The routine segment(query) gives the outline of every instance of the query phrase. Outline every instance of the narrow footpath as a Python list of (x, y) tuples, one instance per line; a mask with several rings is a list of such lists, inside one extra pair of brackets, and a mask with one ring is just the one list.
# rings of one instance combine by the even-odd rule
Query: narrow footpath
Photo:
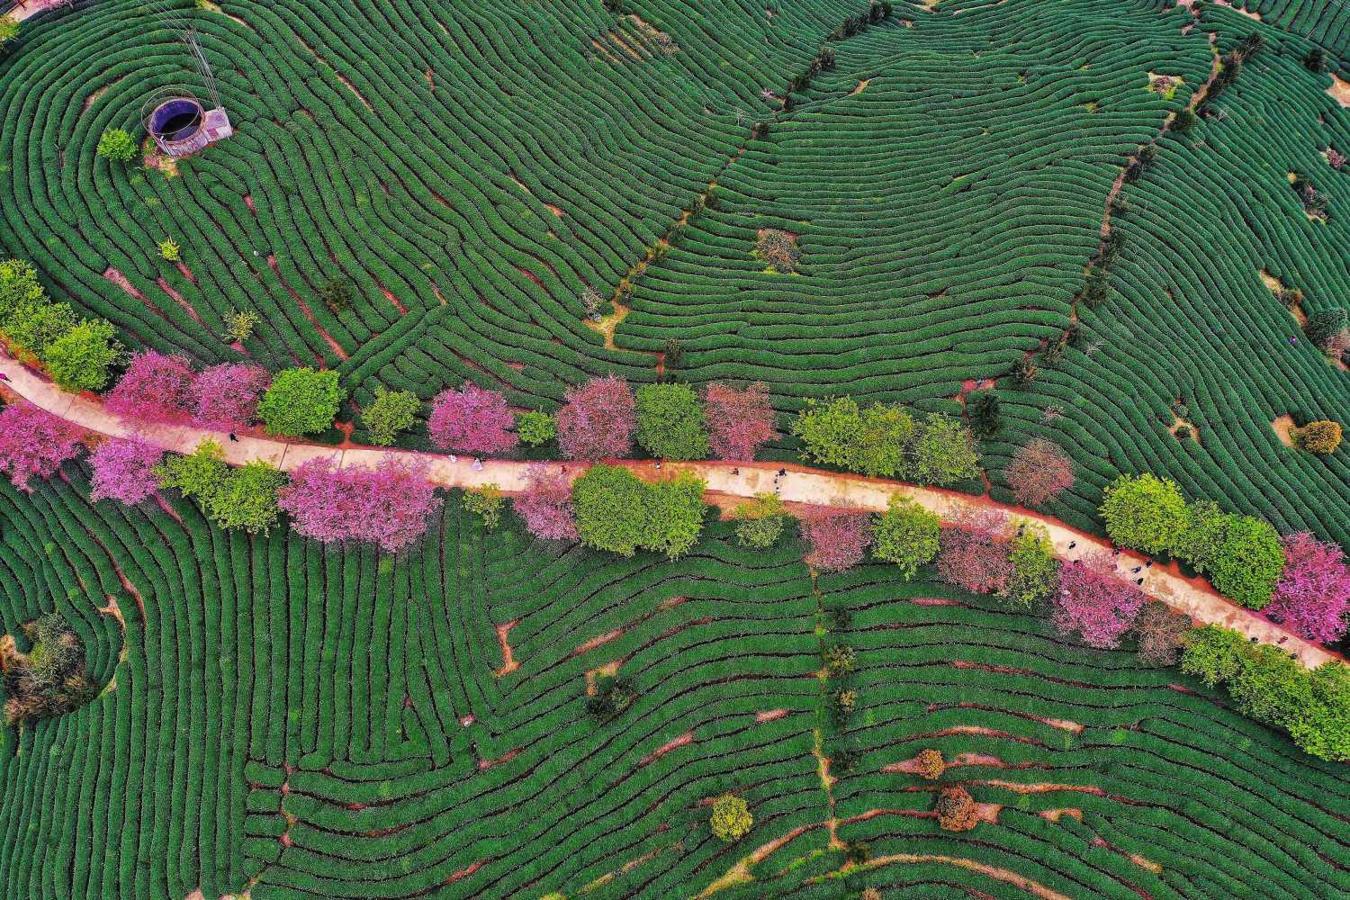
[[(0, 372), (7, 376), (7, 386), (27, 401), (91, 432), (113, 437), (139, 437), (169, 451), (188, 455), (204, 440), (218, 441), (232, 466), (260, 459), (288, 472), (315, 458), (333, 458), (338, 466), (372, 467), (388, 458), (425, 465), (431, 482), (445, 488), (464, 488), (495, 484), (508, 494), (524, 489), (529, 461), (485, 460), (475, 468), (472, 458), (381, 448), (341, 448), (242, 434), (232, 443), (226, 433), (192, 426), (147, 425), (111, 414), (97, 397), (67, 392), (0, 350)], [(988, 509), (1045, 526), (1059, 558), (1071, 561), (1096, 552), (1110, 554), (1115, 547), (1106, 539), (1077, 530), (1057, 519), (981, 497), (883, 479), (830, 472), (799, 465), (761, 462), (684, 462), (616, 461), (649, 482), (679, 471), (692, 471), (707, 482), (708, 501), (723, 507), (763, 493), (776, 493), (788, 504), (884, 512), (893, 494), (910, 498), (947, 521), (964, 514)], [(1117, 569), (1125, 579), (1141, 579), (1144, 592), (1202, 624), (1221, 624), (1259, 642), (1281, 646), (1310, 668), (1341, 657), (1224, 598), (1203, 579), (1186, 577), (1175, 566), (1147, 565), (1148, 558), (1127, 550), (1117, 556)], [(586, 470), (585, 462), (556, 462), (573, 478)], [(775, 478), (779, 469), (786, 470), (786, 477)]]

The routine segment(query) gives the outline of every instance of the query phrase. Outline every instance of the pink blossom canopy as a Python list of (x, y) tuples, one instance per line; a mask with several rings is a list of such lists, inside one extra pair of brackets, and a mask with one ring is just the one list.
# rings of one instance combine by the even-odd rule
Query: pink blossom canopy
[(397, 552), (415, 543), (428, 529), (430, 516), (441, 506), (424, 467), (409, 466), (388, 458), (375, 469), (355, 468), (336, 470), (331, 459), (316, 459), (305, 463), (293, 472), (290, 483), (278, 491), (278, 505), (291, 516), (294, 527), (301, 534), (324, 543), (370, 542), (389, 552)]
[(514, 419), (506, 399), (500, 392), (485, 389), (467, 381), (459, 390), (447, 389), (436, 396), (428, 423), (428, 433), (433, 443), (442, 450), (484, 454), (493, 454), (508, 451), (516, 446), (517, 436), (512, 430)]
[(840, 511), (828, 511), (803, 517), (800, 522), (801, 534), (809, 546), (803, 560), (814, 569), (827, 572), (847, 570), (861, 562), (872, 540), (871, 518), (868, 514)]
[(114, 439), (106, 441), (97, 447), (91, 456), (90, 463), (93, 471), (91, 501), (96, 502), (105, 498), (115, 500), (126, 505), (134, 505), (152, 496), (159, 487), (158, 480), (153, 470), (163, 460), (164, 450), (141, 439)]
[(0, 471), (7, 473), (16, 487), (24, 491), (31, 491), (29, 483), (34, 476), (46, 480), (55, 474), (63, 463), (76, 457), (80, 452), (83, 433), (78, 427), (38, 407), (25, 403), (16, 403), (5, 407), (0, 413)]
[(597, 377), (567, 391), (565, 404), (557, 414), (558, 440), (563, 453), (569, 458), (595, 461), (607, 458), (624, 457), (630, 452), (636, 421), (636, 405), (633, 391), (626, 381), (612, 375), (601, 378)]
[(104, 399), (108, 411), (142, 422), (175, 424), (188, 421), (194, 409), (193, 381), (194, 374), (188, 359), (178, 355), (167, 355), (154, 351), (144, 351), (134, 356), (126, 372)]
[(528, 531), (536, 537), (547, 540), (577, 541), (578, 534), (571, 497), (571, 486), (566, 476), (555, 468), (541, 464), (530, 465), (526, 473), (528, 481), (525, 490), (512, 501), (514, 510), (523, 520)]
[(1089, 646), (1101, 649), (1115, 648), (1137, 617), (1146, 599), (1145, 595), (1137, 586), (1117, 575), (1112, 557), (1098, 552), (1084, 559), (1067, 563), (1060, 568), (1060, 592), (1055, 601), (1052, 623), (1062, 635), (1069, 636), (1076, 634)]
[(269, 386), (271, 374), (261, 366), (238, 363), (226, 363), (207, 368), (196, 377), (193, 386), (194, 422), (205, 427), (228, 431), (245, 427), (253, 421), (262, 392)]
[(774, 413), (764, 384), (756, 383), (740, 391), (722, 383), (714, 382), (708, 385), (704, 393), (705, 419), (709, 429), (709, 446), (714, 457), (726, 460), (751, 460), (760, 446), (774, 439), (778, 435), (774, 426)]
[(1338, 640), (1350, 626), (1350, 572), (1341, 547), (1336, 543), (1318, 541), (1309, 532), (1301, 532), (1284, 537), (1286, 566), (1276, 586), (1272, 601), (1265, 609), (1266, 614), (1305, 639), (1331, 643)]

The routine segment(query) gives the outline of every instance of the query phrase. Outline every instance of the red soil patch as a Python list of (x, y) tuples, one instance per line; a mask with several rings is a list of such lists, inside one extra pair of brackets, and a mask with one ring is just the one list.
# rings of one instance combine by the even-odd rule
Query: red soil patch
[(195, 276), (185, 262), (180, 260), (175, 262), (176, 267), (185, 278), (195, 286), (199, 283), (198, 282)]
[(557, 218), (563, 218), (565, 215), (564, 211), (558, 206), (551, 204), (544, 204), (547, 209)]
[(1271, 422), (1271, 426), (1275, 431), (1280, 442), (1287, 447), (1294, 447), (1295, 445), (1293, 434), (1297, 427), (1292, 417), (1286, 414), (1278, 417)]
[[(1037, 721), (1054, 728), (1074, 733), (1080, 733), (1084, 730), (1084, 726), (1070, 720), (1043, 717), (1032, 714), (986, 706), (969, 701), (965, 701), (950, 706), (947, 708), (977, 709), (1008, 714), (1033, 721)], [(939, 704), (929, 704), (928, 712), (932, 712), (943, 707)], [(974, 726), (957, 726), (961, 727), (976, 727)]]
[(1194, 696), (1198, 696), (1197, 692), (1183, 685), (1174, 683), (1170, 683), (1166, 686), (1172, 690), (1187, 695)]
[(407, 309), (390, 290), (380, 283), (379, 288), (383, 295), (393, 304), (400, 314), (407, 314)]
[(668, 742), (642, 758), (639, 763), (639, 767), (645, 767), (675, 749), (691, 744), (695, 740), (692, 732), (687, 732)]
[(288, 848), (293, 846), (293, 840), (289, 834), (282, 834), (278, 839), (281, 845)]
[(757, 723), (763, 723), (780, 719), (786, 717), (789, 713), (789, 709), (780, 708), (771, 710), (756, 712), (755, 719)]
[[(923, 734), (912, 736), (916, 738), (932, 738), (956, 735), (977, 735), (984, 736), (1042, 747), (1046, 746), (1043, 742), (1037, 739), (1012, 734), (1008, 732), (981, 726), (958, 725)], [(933, 711), (934, 707), (930, 706), (929, 711)]]
[(525, 267), (517, 265), (516, 268), (519, 272), (531, 280), (534, 284), (542, 289), (544, 288), (542, 281), (537, 275)]
[(514, 657), (512, 648), (508, 642), (509, 631), (521, 621), (517, 619), (508, 622), (496, 625), (495, 630), (502, 654), (503, 664), (500, 668), (494, 670), (494, 674), (498, 677), (504, 676), (518, 669), (520, 664)]
[(280, 274), (278, 262), (274, 254), (268, 254), (267, 261), (270, 268), (298, 306), (306, 319), (340, 360), (346, 361), (349, 355), (342, 347), (317, 321), (312, 311), (308, 305), (295, 289), (290, 286)]
[(1061, 808), (1043, 810), (1038, 815), (1044, 819), (1051, 822), (1058, 822), (1063, 816), (1070, 816), (1082, 822), (1083, 814), (1081, 809), (1073, 807)]
[(257, 215), (256, 205), (250, 193), (243, 195), (243, 199), (249, 211), (256, 217)]
[(1095, 786), (1041, 782), (1029, 783), (1021, 783), (995, 779), (971, 781), (968, 783), (1001, 788), (1022, 795), (1057, 792), (1077, 792), (1089, 794), (1096, 796), (1107, 796), (1104, 790)]
[[(1000, 768), (1009, 768), (1009, 765), (998, 757), (990, 755), (969, 752), (958, 755), (945, 764), (947, 769), (963, 766), (986, 766)], [(881, 770), (885, 774), (904, 773), (917, 773), (921, 768), (918, 755), (912, 758), (883, 766)]]
[(486, 862), (486, 860), (479, 860), (465, 868), (457, 871), (446, 877), (445, 884), (453, 884), (465, 878), (470, 876), (480, 869)]
[(910, 602), (916, 605), (928, 607), (963, 606), (964, 604), (957, 600), (949, 598), (911, 598)]
[(116, 268), (108, 266), (103, 273), (104, 278), (119, 287), (131, 297), (142, 303), (158, 316), (164, 317), (162, 310), (152, 301), (130, 283), (129, 279)]
[(481, 771), (485, 771), (493, 767), (505, 764), (516, 758), (522, 752), (522, 748), (516, 748), (495, 759), (480, 759), (476, 767)]
[(203, 324), (199, 315), (189, 302), (175, 289), (171, 286), (163, 276), (159, 276), (156, 282), (160, 289), (181, 307), (197, 324)]
[(157, 493), (153, 495), (160, 508), (176, 522), (182, 524), (182, 516)]
[(624, 628), (617, 628), (591, 639), (576, 647), (570, 655), (573, 657), (579, 656), (594, 649), (612, 641), (622, 636), (624, 632)]

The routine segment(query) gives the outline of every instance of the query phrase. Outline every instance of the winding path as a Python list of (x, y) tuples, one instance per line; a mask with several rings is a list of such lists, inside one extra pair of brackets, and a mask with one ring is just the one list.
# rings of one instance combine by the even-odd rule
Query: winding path
[[(470, 458), (379, 448), (356, 447), (338, 448), (240, 433), (234, 443), (224, 433), (192, 426), (145, 425), (111, 414), (96, 396), (68, 393), (0, 349), (0, 370), (9, 388), (29, 402), (90, 431), (107, 436), (140, 437), (174, 453), (191, 453), (202, 440), (217, 440), (231, 465), (262, 459), (287, 472), (315, 458), (333, 458), (339, 466), (369, 467), (390, 458), (426, 464), (430, 480), (442, 487), (474, 487), (492, 483), (509, 493), (524, 489), (529, 462), (486, 459), (477, 469)], [(645, 480), (655, 480), (674, 471), (693, 471), (706, 481), (709, 501), (722, 507), (774, 490), (788, 504), (884, 511), (893, 495), (907, 496), (947, 521), (960, 514), (988, 509), (1044, 525), (1060, 559), (1073, 560), (1093, 552), (1111, 553), (1112, 543), (1042, 514), (979, 497), (941, 489), (918, 487), (901, 482), (830, 472), (803, 466), (772, 463), (699, 462), (658, 464), (651, 461), (619, 461)], [(1340, 657), (1221, 597), (1204, 579), (1186, 577), (1174, 566), (1155, 565), (1134, 573), (1148, 558), (1125, 550), (1116, 561), (1123, 578), (1143, 578), (1142, 588), (1151, 596), (1202, 623), (1223, 625), (1255, 640), (1281, 646), (1310, 668)], [(586, 469), (585, 463), (560, 463), (574, 478)], [(788, 474), (777, 480), (780, 467)]]

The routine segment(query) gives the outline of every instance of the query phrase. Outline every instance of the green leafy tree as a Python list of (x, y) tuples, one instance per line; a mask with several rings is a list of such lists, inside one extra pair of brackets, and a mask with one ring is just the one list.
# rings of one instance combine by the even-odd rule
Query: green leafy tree
[(944, 415), (932, 415), (923, 425), (914, 447), (915, 479), (924, 484), (947, 485), (979, 476), (979, 459), (973, 436), (960, 421)]
[(782, 501), (777, 495), (770, 493), (761, 493), (753, 501), (737, 505), (733, 511), (733, 518), (737, 521), (736, 530), (737, 542), (742, 546), (758, 549), (766, 549), (777, 543), (784, 530), (788, 514)]
[(1339, 762), (1350, 762), (1350, 667), (1338, 661), (1330, 661), (1320, 666), (1312, 672), (1308, 679), (1311, 699), (1305, 706), (1290, 713), (1286, 726), (1296, 744), (1308, 753), (1321, 759)]
[(1277, 647), (1265, 644), (1242, 647), (1238, 669), (1226, 686), (1242, 714), (1264, 723), (1284, 727), (1295, 718), (1298, 710), (1306, 708), (1312, 704), (1312, 691), (1308, 671), (1300, 662)]
[(1111, 538), (1120, 545), (1150, 553), (1172, 552), (1184, 544), (1184, 535), (1191, 519), (1185, 499), (1175, 482), (1146, 473), (1138, 476), (1122, 475), (1107, 488), (1100, 510)]
[(573, 483), (573, 499), (578, 533), (584, 545), (630, 557), (640, 548), (663, 551), (673, 559), (693, 546), (701, 530), (705, 507), (702, 501), (703, 482), (690, 473), (682, 473), (668, 481), (649, 486), (625, 468), (596, 464)]
[(823, 402), (809, 400), (791, 427), (791, 433), (804, 443), (803, 455), (818, 463), (848, 468), (854, 463), (856, 451), (863, 437), (864, 427), (860, 408), (852, 398), (842, 397)]
[(504, 497), (499, 486), (495, 484), (488, 484), (477, 488), (465, 489), (463, 501), (466, 510), (480, 517), (487, 531), (492, 532), (499, 526), (504, 503)]
[(39, 300), (22, 303), (0, 325), (4, 332), (13, 342), (41, 359), (56, 340), (68, 332), (77, 323), (77, 317), (68, 303), (54, 303), (44, 298)]
[(411, 428), (421, 407), (421, 402), (415, 394), (409, 391), (389, 391), (381, 385), (376, 387), (374, 401), (362, 411), (361, 417), (372, 442), (378, 445), (388, 445), (393, 443), (397, 435)]
[(873, 477), (907, 477), (910, 468), (907, 457), (908, 448), (916, 433), (917, 425), (909, 411), (900, 406), (876, 403), (869, 406), (861, 411), (862, 430), (847, 466), (852, 469)]
[(1027, 523), (1010, 539), (1009, 560), (1013, 569), (1005, 585), (997, 594), (1015, 608), (1029, 609), (1050, 598), (1058, 584), (1058, 565), (1048, 533), (1043, 526)]
[(98, 141), (96, 151), (97, 155), (115, 162), (128, 163), (137, 156), (138, 150), (136, 142), (126, 130), (118, 128), (112, 128), (104, 131)]
[(1213, 687), (1230, 679), (1236, 675), (1241, 663), (1241, 655), (1247, 645), (1246, 639), (1236, 632), (1217, 625), (1206, 625), (1192, 630), (1186, 637), (1181, 666), (1183, 672), (1200, 678), (1206, 685)]
[(221, 445), (213, 441), (202, 441), (192, 454), (166, 457), (154, 470), (162, 488), (176, 488), (186, 498), (196, 500), (200, 506), (206, 508), (210, 498), (220, 491), (230, 474), (228, 465), (224, 462)]
[(114, 327), (105, 320), (97, 319), (78, 322), (48, 346), (43, 361), (48, 372), (59, 386), (68, 390), (101, 390), (109, 382), (109, 369), (122, 358), (122, 347), (116, 340)]
[(45, 291), (37, 277), (36, 269), (27, 261), (16, 259), (0, 260), (0, 328), (8, 320), (16, 309), (26, 304), (41, 302), (45, 300)]
[(726, 794), (714, 799), (710, 824), (713, 834), (720, 839), (730, 843), (738, 840), (750, 831), (753, 825), (753, 816), (749, 811), (747, 803), (743, 799), (731, 794)]
[(277, 491), (288, 482), (286, 475), (264, 461), (253, 461), (229, 472), (223, 483), (205, 502), (204, 511), (221, 527), (227, 529), (242, 529), (251, 534), (266, 533), (277, 523), (279, 515)]
[(887, 511), (880, 515), (874, 531), (874, 553), (877, 558), (894, 563), (899, 567), (902, 579), (907, 581), (917, 575), (920, 567), (933, 560), (939, 552), (940, 521), (938, 516), (908, 499), (894, 495), (890, 498)]
[(692, 473), (682, 472), (671, 479), (648, 485), (646, 540), (640, 545), (647, 549), (665, 553), (669, 559), (676, 559), (686, 554), (695, 545), (702, 530), (706, 507), (702, 499), (705, 483)]
[(521, 442), (529, 446), (540, 446), (554, 439), (557, 434), (556, 423), (552, 415), (542, 411), (532, 410), (517, 414), (515, 424), (517, 434)]
[(258, 406), (258, 415), (271, 435), (297, 436), (325, 431), (331, 426), (344, 395), (339, 385), (338, 372), (329, 370), (319, 371), (307, 367), (288, 369), (277, 373)]
[(701, 459), (708, 455), (709, 444), (702, 406), (694, 390), (684, 384), (665, 383), (643, 385), (636, 390), (637, 440), (647, 452), (664, 459), (677, 460)]
[(231, 341), (242, 343), (250, 339), (260, 321), (260, 317), (256, 312), (249, 310), (234, 310), (225, 317), (226, 337)]
[(1262, 609), (1270, 602), (1276, 585), (1285, 567), (1285, 556), (1279, 535), (1268, 522), (1249, 516), (1235, 516), (1230, 519), (1222, 543), (1210, 561), (1211, 580), (1215, 588), (1236, 602), (1253, 609)]

